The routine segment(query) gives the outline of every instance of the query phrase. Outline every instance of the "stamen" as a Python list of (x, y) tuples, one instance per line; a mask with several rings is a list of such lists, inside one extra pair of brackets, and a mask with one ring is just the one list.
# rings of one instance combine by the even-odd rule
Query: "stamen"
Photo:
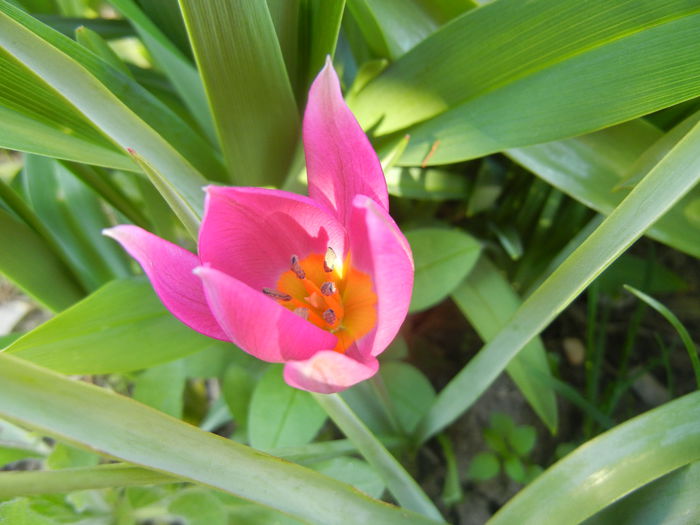
[(332, 325), (337, 321), (337, 317), (333, 309), (328, 309), (324, 311), (322, 315), (323, 319), (327, 324)]
[(320, 288), (321, 292), (324, 296), (329, 296), (333, 295), (336, 291), (336, 288), (335, 283), (331, 282), (332, 281), (327, 281), (322, 284)]
[(299, 279), (305, 279), (306, 275), (300, 263), (299, 264), (299, 259), (297, 255), (292, 255), (291, 260), (291, 269), (296, 275)]
[(289, 301), (293, 298), (291, 295), (281, 292), (275, 289), (265, 287), (262, 290), (264, 294), (271, 298), (283, 301)]
[(337, 257), (334, 251), (331, 247), (328, 247), (324, 259), (324, 272), (332, 272), (334, 269)]
[(308, 308), (302, 307), (298, 307), (293, 310), (293, 314), (294, 313), (299, 316), (308, 321), (310, 312)]

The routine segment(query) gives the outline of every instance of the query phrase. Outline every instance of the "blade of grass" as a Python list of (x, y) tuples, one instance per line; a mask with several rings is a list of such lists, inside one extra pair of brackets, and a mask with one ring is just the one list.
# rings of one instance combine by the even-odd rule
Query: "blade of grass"
[(650, 306), (663, 316), (673, 327), (677, 332), (681, 339), (688, 353), (695, 374), (697, 387), (700, 388), (700, 359), (698, 356), (698, 349), (688, 331), (675, 314), (664, 305), (652, 297), (637, 289), (628, 285), (624, 285), (624, 288), (633, 294), (638, 298)]
[(345, 435), (355, 444), (362, 455), (380, 474), (390, 492), (403, 507), (420, 513), (434, 520), (442, 520), (441, 514), (416, 482), (355, 414), (340, 396), (333, 394), (328, 395), (314, 394), (316, 400)]
[(503, 329), (453, 378), (438, 396), (432, 408), (419, 426), (416, 436), (420, 443), (438, 432), (470, 407), (525, 345), (538, 334), (606, 268), (697, 183), (700, 178), (700, 157), (696, 154), (700, 140), (700, 124), (698, 124), (657, 164), (590, 236), (526, 300)]
[(434, 522), (418, 514), (369, 498), (348, 485), (307, 469), (196, 428), (122, 396), (118, 396), (89, 384), (66, 378), (6, 354), (0, 354), (0, 415), (20, 424), (125, 461), (212, 487), (282, 511), (311, 523), (331, 525), (378, 523), (407, 524), (426, 524)]

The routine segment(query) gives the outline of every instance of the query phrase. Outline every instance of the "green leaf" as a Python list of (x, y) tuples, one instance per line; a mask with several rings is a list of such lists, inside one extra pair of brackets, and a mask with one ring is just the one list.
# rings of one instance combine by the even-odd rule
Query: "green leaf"
[(470, 462), (467, 474), (468, 478), (480, 481), (487, 480), (497, 476), (500, 471), (500, 463), (498, 457), (494, 454), (490, 452), (483, 452), (476, 455)]
[(677, 468), (700, 459), (700, 450), (697, 445), (700, 434), (700, 393), (694, 393), (673, 401), (624, 423), (588, 442), (551, 467), (520, 492), (491, 519), (489, 525), (517, 523), (524, 525), (545, 523), (576, 524), (630, 492)]
[(63, 253), (63, 258), (69, 262), (74, 272), (85, 288), (91, 291), (108, 281), (118, 277), (125, 277), (130, 274), (128, 262), (123, 252), (109, 239), (101, 235), (101, 230), (111, 225), (98, 198), (83, 183), (56, 161), (43, 157), (27, 155), (25, 159), (25, 167), (23, 180), (28, 203), (53, 237)]
[(25, 458), (46, 456), (49, 452), (49, 448), (40, 437), (24, 430), (4, 420), (0, 420), (0, 466)]
[(125, 487), (133, 485), (146, 485), (178, 482), (178, 479), (153, 471), (125, 464), (114, 463), (88, 467), (79, 467), (49, 471), (13, 471), (0, 473), (0, 500), (24, 496), (58, 493), (64, 493), (81, 490), (114, 487)]
[(75, 34), (75, 30), (80, 27), (86, 27), (95, 32), (105, 39), (118, 39), (133, 36), (133, 30), (126, 20), (117, 19), (69, 17), (52, 14), (41, 14), (32, 9), (30, 11), (34, 17), (42, 22), (65, 35), (71, 37)]
[(420, 420), (430, 407), (435, 397), (435, 392), (430, 382), (424, 374), (408, 363), (398, 362), (388, 362), (382, 364), (380, 371), (388, 392), (390, 401), (402, 430), (408, 434), (412, 433)]
[(7, 523), (11, 523), (14, 525), (57, 525), (58, 522), (35, 511), (31, 507), (30, 500), (26, 498), (14, 500), (8, 502), (0, 503), (0, 521)]
[(510, 456), (505, 459), (503, 463), (504, 470), (509, 477), (513, 480), (519, 483), (524, 483), (526, 478), (526, 474), (525, 467), (522, 462), (519, 458), (514, 456)]
[[(641, 156), (663, 136), (656, 128), (641, 120), (636, 120), (588, 135), (560, 141), (506, 151), (507, 155), (555, 187), (591, 208), (606, 215), (610, 214), (625, 198), (627, 191), (619, 186)], [(693, 240), (700, 235), (700, 220), (694, 217), (692, 209), (700, 203), (700, 188), (696, 188), (677, 204), (646, 232), (649, 237), (700, 258), (700, 245)]]
[(208, 346), (226, 344), (211, 340), (185, 326), (172, 316), (161, 304), (147, 281), (142, 279), (130, 279), (110, 282), (82, 301), (18, 339), (5, 350), (27, 360), (58, 371), (71, 374), (101, 374), (142, 369), (196, 352)]
[[(472, 271), (452, 293), (452, 298), (483, 340), (487, 342), (492, 340), (506, 324), (522, 302), (508, 282), (486, 257), (482, 256)], [(506, 370), (540, 418), (552, 432), (556, 431), (558, 419), (555, 395), (551, 386), (534, 376), (530, 369), (537, 370), (549, 378), (550, 372), (545, 349), (541, 340), (537, 338), (527, 344), (519, 354), (507, 365)]]
[(365, 129), (375, 126), (377, 136), (409, 128), (412, 138), (401, 163), (418, 165), (437, 143), (429, 164), (443, 164), (477, 157), (508, 148), (549, 141), (596, 130), (687, 100), (700, 94), (700, 63), (696, 60), (700, 47), (696, 35), (700, 14), (697, 4), (683, 0), (665, 0), (648, 4), (620, 2), (612, 5), (606, 0), (580, 2), (576, 0), (499, 0), (468, 12), (442, 27), (400, 58), (356, 97), (354, 109)]
[(409, 310), (413, 312), (426, 309), (437, 304), (450, 294), (470, 271), (478, 259), (481, 248), (480, 243), (474, 238), (459, 230), (449, 230), (434, 228), (425, 228), (407, 232), (406, 236), (411, 246), (415, 264), (415, 277), (413, 293)]
[(434, 522), (419, 515), (364, 496), (348, 485), (310, 470), (203, 431), (131, 400), (86, 383), (69, 379), (7, 354), (0, 353), (0, 415), (54, 436), (98, 450), (110, 456), (209, 486), (276, 509), (311, 523), (329, 525), (377, 523), (408, 524), (426, 524)]
[(220, 499), (208, 491), (196, 488), (186, 490), (178, 493), (168, 506), (169, 513), (184, 517), (188, 525), (226, 525), (228, 522), (226, 511)]
[(232, 364), (226, 370), (221, 384), (222, 394), (237, 426), (237, 429), (247, 434), (250, 402), (255, 388), (255, 381), (249, 370), (237, 364)]
[[(26, 14), (12, 7), (3, 0), (0, 4), (0, 45), (48, 83), (122, 148), (135, 150), (172, 186), (193, 209), (201, 212), (203, 200), (201, 188), (206, 181), (192, 164), (205, 173), (216, 173), (219, 169), (217, 160), (207, 145), (183, 122), (142, 88), (75, 42), (51, 30)], [(138, 108), (140, 115), (135, 114), (131, 108)]]
[(349, 483), (369, 496), (376, 498), (380, 498), (385, 490), (385, 484), (382, 479), (374, 469), (366, 462), (357, 458), (345, 457), (339, 457), (308, 465), (313, 469), (341, 481)]
[(95, 453), (68, 445), (63, 443), (56, 443), (52, 452), (47, 459), (47, 467), (53, 470), (78, 467), (91, 467), (99, 464), (100, 458)]
[(489, 419), (490, 423), (490, 428), (494, 430), (500, 437), (506, 438), (516, 427), (516, 426), (512, 418), (507, 414), (500, 412), (492, 412)]
[(0, 75), (4, 80), (0, 86), (0, 117), (2, 121), (0, 128), (0, 145), (5, 148), (23, 151), (94, 164), (130, 170), (136, 169), (133, 162), (113, 145), (88, 119), (45, 82), (3, 49), (0, 49)]
[(307, 38), (308, 58), (308, 65), (305, 89), (316, 76), (323, 67), (327, 56), (334, 55), (345, 7), (345, 0), (313, 0), (307, 4), (310, 16), (309, 33)]
[[(187, 107), (192, 115), (211, 142), (216, 142), (216, 134), (200, 76), (192, 63), (161, 31), (141, 10), (138, 5), (131, 0), (111, 0), (111, 2), (135, 28), (147, 48), (151, 53), (157, 65), (161, 67)], [(156, 13), (178, 17), (171, 21), (171, 27), (178, 21), (186, 41), (186, 36), (179, 10), (172, 2), (155, 9), (151, 4), (150, 14)], [(213, 179), (222, 178), (212, 174), (206, 174)]]
[(0, 272), (37, 301), (53, 311), (59, 311), (69, 306), (82, 298), (84, 293), (69, 270), (39, 235), (27, 225), (14, 217), (4, 210), (0, 208), (0, 237), (7, 246), (12, 246), (11, 250), (0, 250)]
[[(598, 276), (657, 220), (687, 193), (700, 179), (700, 158), (696, 155), (700, 142), (700, 124), (698, 124), (644, 178), (623, 201), (573, 253), (532, 293), (501, 330), (439, 394), (429, 414), (421, 423), (417, 433), (421, 440), (437, 432), (468, 408), (528, 342), (538, 334)], [(638, 212), (644, 208), (644, 215)]]
[[(349, 0), (348, 4), (351, 12), (358, 23), (367, 41), (375, 53), (386, 58), (396, 59), (419, 43), (438, 28), (440, 22), (435, 18), (446, 18), (445, 6), (440, 6), (434, 1), (425, 2), (420, 0), (405, 0), (401, 2), (396, 2), (389, 0)], [(462, 4), (466, 10), (467, 2), (452, 2), (454, 10), (459, 10), (455, 5)]]
[(189, 234), (193, 239), (197, 239), (198, 234), (201, 221), (201, 215), (200, 211), (202, 204), (198, 201), (194, 200), (181, 190), (169, 177), (155, 169), (141, 154), (133, 150), (128, 151), (140, 166), (150, 181), (180, 220)]
[(422, 514), (433, 520), (442, 520), (440, 512), (418, 484), (408, 473), (400, 463), (387, 450), (379, 440), (365, 425), (338, 394), (312, 394), (319, 405), (326, 411), (333, 421), (340, 429), (353, 443), (368, 462), (380, 475), (386, 484), (389, 491), (402, 507)]
[(679, 524), (700, 522), (700, 505), (697, 495), (697, 488), (700, 483), (700, 462), (696, 462), (676, 470), (650, 483), (619, 500), (583, 522), (583, 525), (656, 525), (660, 523)]
[(274, 448), (303, 445), (312, 441), (326, 420), (326, 415), (309, 393), (291, 387), (284, 383), (281, 366), (271, 366), (260, 379), (251, 398), (248, 420), (249, 443), (255, 448), (265, 450)]
[(184, 364), (182, 360), (177, 360), (150, 368), (138, 375), (134, 381), (133, 394), (134, 399), (163, 412), (177, 418), (182, 418), (183, 406), (183, 395), (186, 381)]
[(298, 138), (299, 122), (296, 104), (270, 14), (265, 1), (251, 2), (240, 0), (212, 0), (206, 3), (195, 0), (180, 0), (180, 4), (214, 118), (225, 160), (237, 184), (254, 186), (283, 184)]
[(75, 37), (76, 41), (97, 55), (103, 60), (122, 73), (128, 76), (133, 76), (126, 65), (104, 39), (96, 32), (86, 27), (82, 26), (75, 29)]
[(447, 200), (459, 200), (465, 198), (468, 193), (468, 179), (462, 175), (445, 170), (401, 167), (403, 168), (393, 168), (385, 172), (389, 194), (396, 196), (415, 199), (440, 201)]
[(535, 445), (537, 436), (535, 428), (529, 425), (525, 425), (523, 426), (517, 426), (510, 431), (507, 436), (508, 442), (516, 453), (521, 456), (526, 456), (532, 451)]

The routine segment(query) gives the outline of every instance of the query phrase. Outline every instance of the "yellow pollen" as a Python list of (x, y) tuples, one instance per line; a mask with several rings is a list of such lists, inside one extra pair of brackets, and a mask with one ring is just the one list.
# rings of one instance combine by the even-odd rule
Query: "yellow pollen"
[(334, 252), (330, 248), (326, 254), (311, 254), (302, 260), (294, 255), (290, 269), (282, 274), (276, 284), (275, 290), (276, 294), (265, 293), (285, 307), (295, 312), (307, 311), (303, 316), (313, 324), (336, 335), (339, 340), (334, 350), (343, 353), (358, 339), (370, 332), (376, 323), (376, 306), (377, 300), (370, 275), (351, 267), (349, 254), (342, 265), (335, 258)]

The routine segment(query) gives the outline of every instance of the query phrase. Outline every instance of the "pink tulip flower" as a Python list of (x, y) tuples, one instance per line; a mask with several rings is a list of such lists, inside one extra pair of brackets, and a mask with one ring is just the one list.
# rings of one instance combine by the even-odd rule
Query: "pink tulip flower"
[(308, 175), (309, 197), (278, 190), (249, 187), (207, 186), (204, 217), (199, 233), (197, 256), (134, 225), (121, 225), (104, 232), (115, 239), (140, 263), (165, 307), (184, 324), (212, 338), (229, 341), (263, 361), (285, 363), (284, 378), (292, 387), (320, 393), (339, 392), (374, 375), (378, 369), (377, 356), (391, 343), (407, 314), (413, 284), (414, 266), (408, 242), (388, 213), (388, 195), (385, 179), (377, 155), (343, 99), (336, 75), (329, 60), (311, 87), (303, 124), (303, 135)]

